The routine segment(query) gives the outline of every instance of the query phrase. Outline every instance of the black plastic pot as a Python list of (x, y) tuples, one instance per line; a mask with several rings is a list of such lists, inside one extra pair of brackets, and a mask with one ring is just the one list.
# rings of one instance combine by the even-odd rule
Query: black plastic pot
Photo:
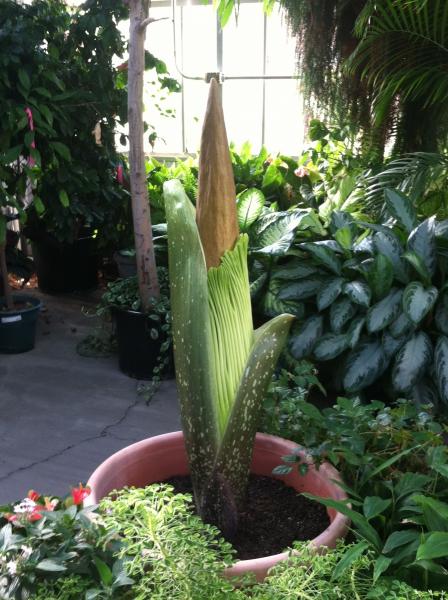
[(127, 375), (136, 379), (149, 380), (153, 378), (153, 371), (157, 364), (161, 346), (166, 338), (161, 332), (156, 340), (151, 337), (151, 331), (154, 327), (154, 322), (149, 320), (146, 314), (136, 311), (115, 308), (113, 312), (115, 320), (119, 359), (119, 366), (121, 371)]
[(14, 303), (29, 305), (25, 308), (18, 308), (12, 311), (7, 312), (3, 310), (6, 304), (5, 299), (0, 297), (0, 353), (12, 354), (25, 352), (33, 349), (35, 344), (37, 318), (41, 305), (40, 300), (31, 296), (23, 294), (18, 294), (13, 296)]
[(118, 269), (118, 273), (120, 278), (128, 278), (137, 275), (137, 270), (136, 259), (135, 255), (123, 254), (119, 251), (114, 253), (113, 257)]
[(97, 288), (98, 280), (98, 259), (96, 251), (96, 240), (91, 236), (82, 237), (72, 243), (62, 243), (49, 236), (32, 242), (33, 253), (39, 287), (42, 292), (50, 294), (66, 293), (76, 291), (84, 291)]

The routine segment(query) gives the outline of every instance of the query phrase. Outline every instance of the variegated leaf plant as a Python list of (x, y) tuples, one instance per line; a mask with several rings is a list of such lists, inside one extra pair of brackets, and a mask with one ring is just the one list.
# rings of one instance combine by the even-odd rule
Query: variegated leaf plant
[(168, 233), (173, 338), (177, 384), (180, 401), (182, 423), (197, 508), (203, 519), (219, 526), (224, 533), (232, 534), (237, 526), (238, 507), (244, 499), (261, 401), (289, 332), (292, 316), (288, 314), (279, 315), (254, 332), (253, 327), (247, 262), (248, 234), (238, 232), (235, 189), (218, 83), (212, 80), (202, 136), (199, 172), (199, 190), (196, 211), (177, 179), (164, 185)]

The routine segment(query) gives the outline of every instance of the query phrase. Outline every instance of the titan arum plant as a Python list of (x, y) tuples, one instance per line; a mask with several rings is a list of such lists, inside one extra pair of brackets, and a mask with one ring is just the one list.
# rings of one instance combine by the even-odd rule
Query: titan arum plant
[(202, 135), (199, 169), (199, 192), (195, 210), (178, 179), (170, 181), (164, 185), (168, 233), (172, 320), (176, 373), (183, 429), (197, 509), (204, 520), (217, 525), (229, 537), (236, 531), (238, 509), (244, 501), (260, 406), (280, 353), (286, 341), (293, 316), (286, 314), (278, 316), (254, 331), (253, 327), (247, 262), (248, 234), (238, 234), (235, 187), (218, 83), (212, 79)]

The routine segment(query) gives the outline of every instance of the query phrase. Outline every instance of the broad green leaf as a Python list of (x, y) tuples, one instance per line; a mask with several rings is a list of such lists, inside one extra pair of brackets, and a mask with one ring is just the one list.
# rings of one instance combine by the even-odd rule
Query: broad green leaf
[(356, 233), (357, 227), (353, 217), (350, 213), (343, 211), (335, 210), (331, 212), (330, 223), (330, 229), (333, 234), (335, 234), (340, 230), (345, 228), (349, 228), (353, 237)]
[(359, 391), (372, 384), (384, 371), (387, 366), (387, 359), (382, 346), (377, 340), (370, 342), (366, 342), (361, 344), (350, 353), (346, 360), (346, 365), (345, 374), (343, 380), (343, 385), (346, 391), (350, 393)]
[(341, 271), (341, 265), (339, 260), (337, 256), (334, 251), (330, 248), (324, 245), (315, 243), (305, 243), (301, 244), (301, 248), (303, 248), (310, 253), (317, 262), (325, 267), (336, 275), (340, 275)]
[(401, 531), (394, 531), (387, 539), (382, 550), (383, 553), (387, 554), (391, 552), (397, 548), (403, 546), (420, 538), (420, 532), (414, 529), (408, 529)]
[(270, 213), (266, 216), (260, 217), (251, 229), (251, 237), (254, 241), (252, 251), (258, 253), (277, 256), (285, 254), (289, 249), (295, 237), (295, 231), (298, 227), (303, 219), (307, 216), (309, 211), (305, 210), (296, 210), (293, 211)]
[(59, 199), (63, 207), (67, 209), (70, 204), (70, 200), (66, 191), (64, 190), (60, 190), (59, 193)]
[(392, 562), (392, 559), (385, 556), (382, 553), (375, 561), (374, 563), (373, 582), (376, 583), (379, 577), (388, 569)]
[(397, 190), (386, 188), (385, 191), (385, 199), (387, 207), (391, 215), (409, 232), (417, 225), (417, 217), (411, 200), (406, 197), (403, 193)]
[(282, 286), (279, 291), (279, 298), (283, 300), (303, 300), (314, 297), (321, 287), (323, 282), (322, 276), (312, 276), (306, 279), (302, 279), (298, 281)]
[(363, 541), (349, 547), (343, 556), (334, 569), (332, 576), (332, 579), (338, 579), (344, 574), (354, 561), (366, 551), (369, 547), (369, 542)]
[(334, 236), (336, 240), (339, 244), (344, 250), (350, 250), (352, 246), (353, 241), (351, 227), (346, 226), (337, 230)]
[(396, 338), (399, 338), (411, 332), (416, 327), (406, 314), (402, 312), (389, 326), (389, 330), (392, 336)]
[(316, 342), (322, 335), (324, 326), (323, 317), (315, 315), (309, 318), (302, 324), (295, 325), (292, 331), (289, 342), (289, 349), (293, 357), (297, 360), (299, 360), (311, 354)]
[(366, 275), (374, 297), (380, 299), (386, 296), (389, 292), (392, 286), (394, 275), (393, 267), (392, 263), (388, 257), (381, 254), (377, 254), (370, 269)]
[(247, 232), (252, 224), (256, 221), (261, 214), (265, 203), (265, 196), (261, 191), (255, 188), (249, 188), (240, 193), (237, 197), (237, 214), (239, 227), (241, 232)]
[(322, 311), (333, 303), (342, 291), (342, 287), (346, 279), (339, 277), (333, 277), (335, 278), (327, 279), (321, 286), (316, 296), (317, 306), (319, 311)]
[(280, 170), (274, 164), (270, 164), (266, 170), (264, 174), (262, 184), (262, 188), (268, 188), (273, 185), (281, 185), (283, 180), (283, 176)]
[[(53, 124), (53, 114), (50, 109), (46, 106), (41, 104), (39, 107), (40, 112), (41, 112), (51, 127)], [(52, 144), (50, 141), (50, 145)]]
[(346, 334), (348, 341), (349, 347), (352, 349), (358, 344), (361, 334), (363, 328), (366, 322), (364, 317), (357, 317), (353, 319)]
[(438, 290), (434, 287), (425, 288), (420, 282), (411, 282), (405, 289), (403, 295), (403, 309), (405, 313), (414, 324), (419, 324), (432, 308), (438, 296)]
[(272, 272), (271, 277), (277, 279), (282, 280), (286, 280), (303, 279), (315, 275), (319, 275), (319, 269), (311, 265), (301, 262), (301, 263), (288, 266), (281, 266), (276, 265)]
[(368, 522), (364, 516), (348, 507), (343, 501), (335, 500), (331, 498), (324, 498), (307, 493), (303, 493), (302, 495), (310, 499), (318, 502), (327, 507), (336, 509), (337, 511), (350, 518), (359, 533), (364, 539), (368, 541), (380, 552), (381, 547), (381, 539), (376, 531)]
[(67, 570), (65, 566), (61, 563), (54, 560), (48, 559), (43, 559), (43, 560), (39, 562), (36, 566), (36, 568), (42, 571), (53, 572), (60, 572), (65, 571)]
[(425, 264), (419, 255), (412, 251), (408, 251), (404, 253), (403, 257), (414, 269), (420, 276), (422, 280), (425, 285), (431, 285), (431, 275), (428, 270)]
[(448, 504), (439, 500), (423, 495), (416, 495), (411, 498), (418, 506), (420, 506), (423, 512), (423, 516), (426, 526), (429, 531), (448, 531)]
[(398, 353), (395, 360), (392, 372), (392, 383), (396, 391), (406, 393), (411, 391), (413, 387), (422, 376), (432, 361), (433, 351), (431, 341), (428, 335), (424, 331), (419, 331), (412, 336), (401, 348)]
[(59, 142), (50, 142), (50, 146), (65, 160), (67, 161), (71, 161), (71, 156), (69, 148), (64, 144)]
[(100, 576), (102, 582), (105, 586), (109, 586), (113, 580), (113, 575), (111, 570), (107, 564), (95, 555), (94, 559), (95, 565)]
[(264, 314), (268, 316), (273, 317), (286, 312), (293, 314), (299, 318), (303, 318), (305, 311), (304, 305), (298, 301), (294, 300), (283, 300), (279, 298), (279, 293), (281, 281), (276, 279), (271, 279), (268, 286), (262, 298), (262, 309)]
[(318, 361), (325, 361), (330, 360), (341, 354), (345, 350), (349, 347), (349, 340), (346, 334), (333, 334), (329, 333), (319, 338), (314, 347), (313, 354)]
[(429, 406), (435, 409), (439, 403), (439, 397), (437, 389), (433, 381), (425, 377), (418, 381), (409, 394), (409, 399), (413, 401), (416, 407), (425, 407)]
[(384, 298), (370, 308), (367, 313), (366, 323), (367, 329), (370, 333), (376, 332), (382, 330), (394, 321), (400, 312), (403, 292), (399, 289), (393, 288), (389, 294)]
[(28, 74), (24, 69), (20, 68), (19, 67), (18, 73), (18, 77), (20, 82), (27, 92), (30, 90), (31, 84), (30, 78)]
[(42, 213), (45, 212), (45, 206), (39, 196), (34, 195), (33, 200), (33, 205), (35, 208), (38, 215), (44, 214)]
[(403, 249), (396, 235), (392, 231), (388, 232), (380, 231), (374, 234), (373, 241), (376, 252), (385, 256), (389, 259), (392, 264), (395, 275), (399, 280), (406, 283), (407, 281), (407, 276), (405, 266), (402, 259)]
[(424, 543), (420, 545), (417, 551), (417, 560), (422, 560), (440, 558), (445, 558), (448, 554), (448, 532), (436, 532), (429, 535), (426, 539)]
[(340, 333), (344, 327), (347, 322), (356, 314), (357, 309), (355, 305), (351, 302), (349, 298), (343, 297), (338, 299), (331, 305), (330, 312), (330, 323), (333, 333)]
[(439, 336), (436, 343), (434, 354), (434, 361), (437, 384), (440, 396), (442, 400), (445, 404), (448, 404), (448, 337), (444, 336)]
[(444, 292), (442, 296), (440, 297), (436, 307), (435, 316), (435, 323), (439, 331), (444, 334), (448, 336), (448, 293)]
[(0, 162), (6, 165), (8, 165), (16, 161), (19, 157), (23, 149), (23, 144), (12, 147), (5, 152), (1, 154), (0, 155)]
[(437, 252), (435, 230), (435, 217), (430, 217), (423, 222), (411, 232), (407, 243), (408, 249), (416, 253), (421, 259), (425, 265), (431, 277), (435, 274), (437, 259)]
[(353, 281), (345, 284), (343, 291), (354, 303), (365, 307), (369, 306), (371, 298), (371, 293), (369, 287), (365, 282), (359, 281)]
[(367, 496), (364, 498), (363, 509), (363, 513), (367, 520), (371, 520), (381, 514), (391, 505), (392, 501), (391, 499), (384, 499), (380, 497), (376, 496)]
[(409, 336), (403, 336), (399, 338), (393, 337), (387, 330), (383, 330), (383, 334), (381, 340), (382, 341), (383, 349), (388, 361), (396, 356), (397, 352), (400, 350), (407, 340)]

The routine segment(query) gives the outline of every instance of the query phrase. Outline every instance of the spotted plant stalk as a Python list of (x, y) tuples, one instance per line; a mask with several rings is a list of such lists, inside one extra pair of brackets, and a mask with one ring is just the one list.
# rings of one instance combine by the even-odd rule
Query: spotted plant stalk
[(238, 508), (244, 500), (261, 402), (288, 334), (293, 317), (284, 313), (254, 331), (253, 327), (247, 262), (248, 238), (246, 234), (239, 235), (236, 210), (235, 189), (218, 83), (212, 80), (202, 135), (199, 171), (199, 191), (196, 210), (186, 195), (180, 182), (174, 179), (164, 185), (168, 231), (173, 333), (176, 373), (183, 428), (197, 507), (203, 519), (219, 526), (223, 532), (232, 535), (236, 529)]

